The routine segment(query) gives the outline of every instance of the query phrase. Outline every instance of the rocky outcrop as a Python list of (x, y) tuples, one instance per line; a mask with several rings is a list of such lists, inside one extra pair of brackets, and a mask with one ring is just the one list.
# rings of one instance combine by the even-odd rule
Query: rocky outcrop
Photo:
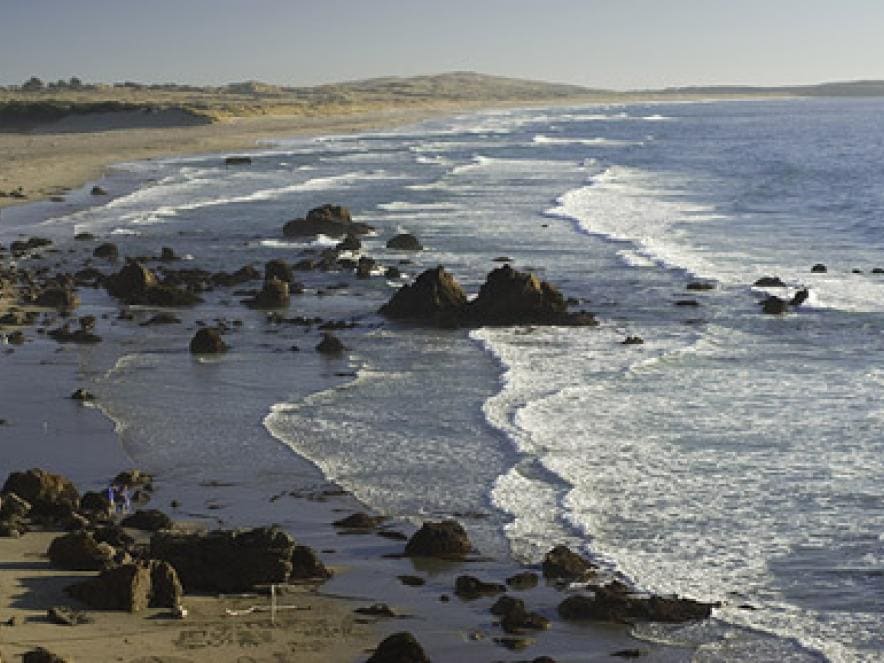
[(349, 234), (356, 235), (363, 235), (373, 230), (372, 226), (362, 223), (353, 222), (350, 212), (345, 206), (326, 204), (309, 211), (305, 218), (292, 220), (286, 223), (283, 228), (283, 234), (287, 237), (296, 237), (313, 236), (321, 234), (331, 237), (343, 237)]
[(351, 515), (333, 522), (333, 526), (338, 528), (356, 530), (370, 530), (379, 526), (385, 519), (383, 516), (371, 516), (363, 512), (358, 512)]
[(106, 569), (112, 564), (117, 551), (107, 543), (97, 543), (90, 533), (83, 531), (78, 531), (63, 535), (54, 539), (47, 550), (47, 556), (54, 567), (67, 570), (86, 571)]
[(68, 586), (65, 590), (67, 594), (92, 608), (104, 610), (118, 610), (130, 612), (138, 612), (149, 607), (151, 595), (151, 573), (148, 567), (133, 562), (103, 571), (98, 577)]
[(380, 313), (392, 319), (408, 319), (432, 323), (438, 323), (448, 320), (458, 321), (467, 303), (467, 295), (455, 278), (441, 266), (422, 272), (412, 284), (406, 284), (395, 293), (388, 303), (381, 307)]
[(417, 237), (409, 233), (401, 233), (391, 238), (386, 244), (387, 249), (410, 251), (420, 251), (424, 249)]
[(458, 282), (440, 266), (422, 273), (412, 285), (403, 286), (380, 310), (381, 314), (394, 319), (407, 319), (449, 326), (468, 326), (534, 324), (581, 326), (592, 326), (597, 324), (592, 314), (567, 312), (567, 304), (561, 293), (553, 286), (529, 272), (519, 272), (507, 264), (490, 272), (477, 297), (470, 303)]
[(564, 545), (558, 545), (546, 553), (542, 565), (543, 574), (546, 579), (573, 581), (580, 581), (592, 576), (597, 567), (587, 560)]
[(626, 623), (645, 622), (656, 622), (679, 623), (709, 618), (712, 610), (717, 604), (700, 602), (680, 597), (644, 596), (634, 596), (624, 584), (615, 581), (606, 585), (593, 588), (593, 595), (574, 595), (564, 600), (558, 607), (559, 616), (567, 620), (588, 620)]
[(332, 573), (321, 561), (315, 551), (307, 546), (300, 545), (296, 545), (292, 551), (291, 560), (292, 567), (289, 580), (325, 580), (331, 577)]
[(130, 305), (148, 305), (173, 307), (193, 305), (202, 301), (199, 297), (188, 290), (164, 283), (160, 283), (156, 275), (149, 269), (138, 261), (129, 260), (119, 272), (104, 279), (104, 286), (110, 295)]
[(362, 246), (361, 242), (357, 236), (349, 232), (342, 241), (338, 243), (335, 247), (337, 251), (359, 251)]
[(148, 607), (174, 609), (180, 604), (183, 593), (183, 588), (175, 568), (167, 562), (159, 560), (150, 560), (147, 567), (150, 574), (150, 590)]
[(500, 626), (508, 634), (519, 634), (529, 629), (540, 630), (548, 628), (550, 623), (548, 619), (535, 612), (529, 612), (522, 600), (507, 596), (503, 596), (498, 599), (490, 609), (491, 613), (501, 617)]
[(21, 257), (34, 250), (48, 246), (52, 244), (52, 241), (48, 239), (39, 237), (31, 237), (25, 240), (16, 240), (11, 242), (9, 246), (10, 252), (16, 258)]
[(290, 302), (290, 294), (289, 283), (274, 277), (269, 277), (264, 283), (262, 288), (255, 297), (245, 300), (245, 302), (250, 308), (265, 309), (271, 309), (287, 307)]
[(62, 310), (69, 311), (79, 306), (80, 300), (76, 293), (70, 288), (59, 286), (49, 286), (39, 293), (34, 301), (37, 306)]
[(389, 636), (381, 642), (366, 663), (430, 663), (430, 660), (413, 635), (407, 632), (400, 632)]
[(211, 275), (210, 279), (213, 284), (226, 287), (236, 286), (251, 281), (261, 279), (261, 274), (257, 269), (250, 265), (246, 265), (232, 273), (224, 272), (218, 272)]
[(404, 553), (406, 556), (419, 557), (460, 558), (472, 552), (473, 548), (465, 530), (457, 521), (449, 520), (440, 522), (425, 522), (422, 526), (407, 542)]
[(216, 354), (226, 352), (228, 348), (221, 335), (218, 329), (205, 327), (198, 330), (190, 342), (189, 349), (192, 354)]
[(813, 265), (811, 269), (811, 273), (827, 273), (827, 265), (820, 263), (818, 263)]
[(292, 268), (285, 260), (279, 259), (274, 259), (269, 261), (265, 265), (265, 273), (264, 275), (265, 281), (275, 278), (286, 283), (291, 283), (293, 280), (293, 272)]
[(38, 647), (24, 653), (22, 656), (22, 663), (73, 663), (72, 659), (63, 657), (52, 652), (42, 647)]
[(78, 508), (79, 500), (79, 494), (72, 482), (60, 475), (50, 473), (38, 468), (22, 472), (15, 472), (11, 473), (4, 484), (0, 494), (14, 493), (31, 505), (31, 515), (53, 517), (65, 517)]
[(286, 582), (292, 574), (292, 558), (296, 543), (288, 534), (276, 528), (258, 528), (244, 531), (220, 530), (200, 534), (160, 532), (152, 536), (150, 543), (150, 558), (168, 561), (175, 569), (186, 591), (227, 592), (251, 591), (257, 585)]
[(774, 296), (770, 296), (762, 300), (761, 305), (763, 313), (771, 315), (781, 315), (789, 311), (789, 305), (787, 301), (781, 298)]
[(506, 581), (507, 586), (518, 591), (523, 591), (534, 588), (538, 585), (539, 581), (537, 574), (529, 571), (521, 572), (507, 578)]

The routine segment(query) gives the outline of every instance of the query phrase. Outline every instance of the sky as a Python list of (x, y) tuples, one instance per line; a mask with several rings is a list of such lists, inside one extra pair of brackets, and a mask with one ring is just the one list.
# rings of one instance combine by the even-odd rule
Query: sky
[(76, 76), (87, 82), (171, 82), (212, 85), (251, 79), (286, 85), (309, 85), (392, 75), (403, 76), (461, 70), (614, 89), (640, 89), (709, 84), (805, 84), (835, 80), (884, 79), (884, 2), (877, 0), (0, 0), (0, 85), (18, 84), (33, 75), (47, 81)]

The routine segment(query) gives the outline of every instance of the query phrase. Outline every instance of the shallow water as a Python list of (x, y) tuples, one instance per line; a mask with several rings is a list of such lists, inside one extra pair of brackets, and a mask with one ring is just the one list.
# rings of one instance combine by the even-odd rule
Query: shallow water
[[(64, 237), (84, 231), (125, 237), (129, 253), (156, 254), (164, 244), (209, 269), (229, 269), (331, 243), (283, 240), (281, 224), (323, 202), (341, 202), (380, 232), (365, 241), (365, 253), (392, 265), (405, 256), (383, 248), (394, 232), (414, 231), (427, 249), (401, 268), (410, 275), (442, 263), (474, 292), (499, 255), (533, 268), (595, 312), (603, 323), (596, 329), (485, 328), (469, 332), (435, 332), (382, 323), (374, 313), (398, 284), (339, 275), (344, 288), (325, 298), (310, 290), (329, 276), (304, 275), (307, 294), (293, 298), (292, 314), (360, 319), (361, 328), (341, 333), (351, 358), (328, 362), (310, 351), (318, 338), (296, 327), (275, 327), (228, 295), (214, 294), (185, 320), (240, 317), (231, 353), (222, 360), (192, 363), (185, 349), (190, 328), (109, 331), (124, 352), (115, 366), (89, 365), (86, 369), (135, 460), (174, 477), (285, 483), (279, 455), (295, 451), (373, 508), (412, 520), (458, 513), (484, 553), (535, 563), (555, 541), (576, 545), (645, 588), (725, 602), (707, 629), (645, 630), (646, 639), (697, 646), (697, 660), (804, 660), (812, 649), (835, 661), (874, 660), (882, 653), (884, 511), (881, 382), (884, 276), (870, 273), (884, 262), (881, 101), (812, 100), (501, 111), (434, 121), (400, 131), (276, 143), (257, 153), (250, 168), (227, 168), (214, 156), (124, 165), (115, 176), (145, 183), (108, 204), (54, 217), (40, 224), (39, 233)], [(782, 276), (791, 291), (807, 285), (812, 297), (798, 312), (778, 319), (759, 314), (754, 279), (767, 274)], [(708, 293), (684, 290), (697, 277), (717, 285)], [(620, 345), (627, 334), (645, 338), (642, 346)], [(829, 265), (826, 274), (809, 273), (817, 261)], [(693, 298), (699, 306), (672, 305)]]

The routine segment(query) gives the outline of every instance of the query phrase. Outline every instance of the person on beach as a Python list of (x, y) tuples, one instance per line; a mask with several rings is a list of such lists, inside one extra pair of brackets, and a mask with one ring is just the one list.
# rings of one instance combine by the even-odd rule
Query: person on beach
[(127, 514), (131, 512), (131, 498), (129, 489), (127, 486), (123, 486), (119, 493), (121, 500), (121, 509), (122, 513), (127, 513)]

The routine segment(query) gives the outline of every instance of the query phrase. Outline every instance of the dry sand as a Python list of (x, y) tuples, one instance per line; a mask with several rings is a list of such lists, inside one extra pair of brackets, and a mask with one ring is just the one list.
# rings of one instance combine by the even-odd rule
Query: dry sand
[(169, 115), (166, 127), (148, 128), (120, 128), (120, 122), (111, 122), (105, 114), (78, 117), (76, 132), (59, 132), (51, 125), (40, 132), (0, 134), (0, 192), (10, 192), (21, 186), (27, 199), (0, 196), (0, 207), (44, 199), (99, 178), (107, 167), (115, 163), (159, 157), (253, 149), (259, 140), (290, 136), (350, 133), (400, 125), (489, 105), (486, 101), (479, 105), (443, 103), (426, 106), (322, 116), (256, 116), (232, 118), (211, 124), (186, 126), (176, 125), (173, 117)]
[[(377, 641), (369, 627), (355, 619), (350, 601), (319, 596), (308, 586), (288, 586), (277, 604), (296, 608), (278, 609), (274, 626), (268, 611), (269, 599), (265, 596), (239, 598), (233, 597), (185, 596), (183, 603), (189, 614), (183, 619), (175, 619), (167, 611), (154, 609), (135, 614), (116, 611), (86, 611), (95, 622), (73, 626), (57, 625), (47, 620), (47, 608), (57, 605), (77, 606), (63, 591), (64, 587), (95, 573), (62, 571), (51, 568), (44, 554), (50, 542), (59, 533), (31, 532), (18, 539), (0, 538), (0, 661), (16, 661), (23, 653), (39, 646), (77, 663), (122, 661), (132, 663), (245, 662), (262, 661), (312, 663), (359, 660)], [(226, 614), (226, 610), (241, 611), (258, 605), (260, 611), (234, 616)]]

